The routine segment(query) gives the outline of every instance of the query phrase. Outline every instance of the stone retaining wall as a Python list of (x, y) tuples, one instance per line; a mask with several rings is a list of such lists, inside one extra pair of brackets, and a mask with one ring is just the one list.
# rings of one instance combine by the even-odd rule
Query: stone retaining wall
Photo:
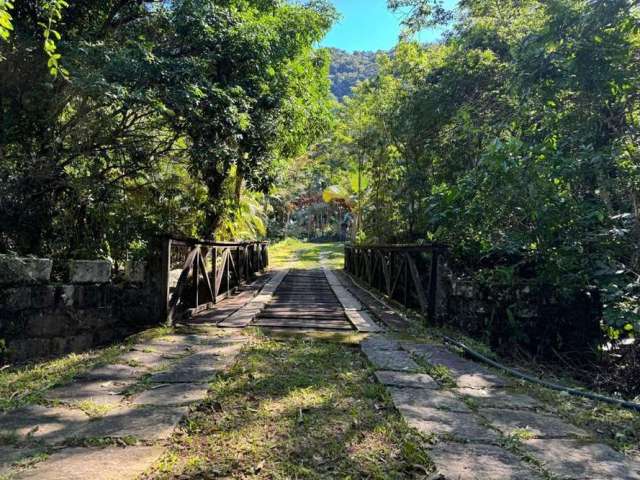
[[(158, 266), (142, 264), (127, 268), (124, 275), (113, 281), (111, 263), (106, 261), (77, 261), (59, 262), (48, 259), (21, 258), (0, 254), (0, 361), (21, 361), (73, 352), (81, 352), (96, 346), (107, 344), (158, 322), (161, 315), (159, 275), (154, 275)], [(52, 270), (57, 272), (52, 280)]]
[(451, 274), (447, 295), (447, 313), (445, 323), (454, 326), (470, 335), (487, 341), (495, 348), (507, 354), (523, 351), (541, 358), (557, 359), (557, 353), (582, 358), (592, 357), (604, 339), (600, 325), (602, 317), (601, 303), (597, 291), (561, 291), (557, 287), (523, 283), (512, 285), (498, 285), (484, 286), (466, 277), (458, 278)]

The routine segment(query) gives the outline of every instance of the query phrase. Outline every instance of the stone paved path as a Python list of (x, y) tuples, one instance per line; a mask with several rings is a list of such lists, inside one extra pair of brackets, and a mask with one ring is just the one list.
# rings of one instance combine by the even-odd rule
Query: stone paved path
[[(47, 404), (30, 406), (3, 414), (0, 418), (0, 478), (60, 480), (116, 480), (133, 479), (150, 467), (163, 453), (163, 445), (193, 403), (203, 399), (207, 392), (207, 382), (218, 373), (229, 367), (248, 338), (235, 331), (227, 331), (220, 335), (172, 335), (136, 344), (129, 352), (121, 356), (119, 363), (102, 367), (89, 372), (67, 385), (52, 389), (46, 394)], [(17, 468), (21, 462), (35, 463), (32, 469)]]
[[(525, 480), (546, 478), (580, 480), (640, 480), (640, 463), (630, 459), (597, 440), (594, 435), (563, 420), (534, 398), (518, 392), (508, 380), (479, 364), (466, 359), (440, 345), (395, 340), (391, 334), (380, 334), (367, 337), (361, 344), (362, 351), (375, 368), (375, 376), (388, 390), (395, 406), (408, 424), (431, 440), (430, 455), (438, 471), (433, 478), (457, 480)], [(340, 275), (341, 281), (365, 304), (373, 306), (373, 298)], [(402, 325), (403, 319), (389, 309), (376, 305), (382, 319), (391, 317), (391, 325)], [(439, 372), (440, 382), (426, 372)]]

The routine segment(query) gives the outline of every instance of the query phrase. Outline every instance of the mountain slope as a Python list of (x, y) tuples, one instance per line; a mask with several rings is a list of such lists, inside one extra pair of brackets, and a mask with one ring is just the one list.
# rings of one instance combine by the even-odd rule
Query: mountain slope
[(378, 52), (359, 51), (350, 53), (340, 49), (330, 48), (331, 57), (332, 59), (330, 71), (330, 76), (332, 83), (332, 93), (340, 100), (345, 96), (349, 96), (353, 87), (359, 82), (374, 77), (378, 71), (378, 67), (376, 63), (376, 56)]

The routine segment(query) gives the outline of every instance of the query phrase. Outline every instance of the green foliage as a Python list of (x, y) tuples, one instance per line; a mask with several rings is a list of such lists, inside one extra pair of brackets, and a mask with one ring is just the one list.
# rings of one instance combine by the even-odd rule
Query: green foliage
[[(184, 0), (148, 5), (144, 2), (75, 2), (61, 14), (66, 2), (58, 0), (41, 5), (28, 1), (17, 3), (12, 11), (14, 34), (0, 49), (6, 58), (0, 65), (0, 225), (0, 250), (84, 257), (99, 255), (121, 260), (150, 243), (154, 236), (163, 233), (239, 239), (265, 232), (261, 195), (266, 194), (275, 180), (277, 167), (306, 149), (311, 140), (329, 128), (331, 111), (328, 54), (312, 49), (331, 25), (335, 13), (324, 1), (293, 5), (283, 1), (226, 1)], [(32, 11), (35, 7), (47, 21), (44, 26), (33, 25)], [(45, 38), (45, 51), (33, 48)], [(68, 71), (60, 67), (61, 54)], [(237, 177), (239, 188), (231, 184)]]
[[(58, 22), (62, 20), (62, 11), (70, 5), (64, 0), (49, 0), (43, 4), (41, 8), (46, 16), (45, 21), (37, 21), (38, 25), (42, 28), (43, 40), (43, 52), (48, 56), (47, 66), (51, 75), (56, 78), (60, 73), (64, 78), (68, 78), (69, 73), (60, 63), (61, 56), (57, 51), (57, 46), (56, 41), (61, 40), (62, 36), (60, 32), (54, 28)], [(13, 26), (12, 17), (9, 11), (14, 8), (13, 3), (7, 0), (0, 0), (0, 40), (9, 41), (11, 32), (14, 30)], [(0, 52), (0, 61), (4, 59)]]
[(64, 0), (50, 0), (44, 3), (43, 8), (48, 17), (47, 22), (38, 22), (43, 29), (43, 34), (44, 38), (43, 49), (48, 58), (47, 66), (51, 75), (56, 78), (59, 74), (65, 78), (69, 78), (69, 73), (65, 68), (60, 65), (61, 54), (57, 53), (57, 46), (56, 41), (60, 41), (62, 37), (61, 33), (54, 28), (58, 22), (62, 20), (62, 11), (70, 5)]
[(605, 320), (614, 339), (638, 332), (639, 266), (640, 216), (638, 206), (638, 129), (640, 125), (640, 105), (637, 94), (640, 84), (640, 12), (630, 1), (590, 2), (579, 0), (486, 2), (475, 0), (461, 2), (457, 20), (435, 0), (390, 1), (390, 6), (408, 14), (405, 26), (414, 32), (426, 25), (447, 24), (451, 30), (444, 43), (424, 46), (405, 41), (390, 56), (381, 58), (379, 75), (357, 88), (355, 96), (346, 101), (340, 115), (347, 135), (334, 139), (347, 153), (346, 164), (362, 158), (371, 182), (362, 197), (362, 238), (372, 241), (446, 241), (465, 264), (482, 274), (487, 282), (501, 285), (533, 280), (539, 285), (553, 285), (566, 292), (597, 286), (605, 303)]
[(7, 41), (13, 28), (12, 23), (12, 18), (9, 12), (13, 7), (13, 4), (7, 0), (0, 0), (0, 39)]

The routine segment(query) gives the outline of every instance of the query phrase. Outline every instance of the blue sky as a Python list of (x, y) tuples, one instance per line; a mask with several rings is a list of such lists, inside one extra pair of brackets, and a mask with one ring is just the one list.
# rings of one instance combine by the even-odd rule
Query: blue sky
[[(386, 7), (386, 0), (331, 0), (343, 17), (333, 28), (322, 42), (320, 46), (340, 48), (348, 51), (363, 50), (388, 50), (394, 47), (397, 42), (400, 29), (401, 15), (389, 11)], [(437, 40), (440, 36), (440, 31), (429, 30), (420, 33), (419, 40), (426, 42)], [(449, 6), (455, 5), (456, 0), (445, 0), (445, 4)]]

